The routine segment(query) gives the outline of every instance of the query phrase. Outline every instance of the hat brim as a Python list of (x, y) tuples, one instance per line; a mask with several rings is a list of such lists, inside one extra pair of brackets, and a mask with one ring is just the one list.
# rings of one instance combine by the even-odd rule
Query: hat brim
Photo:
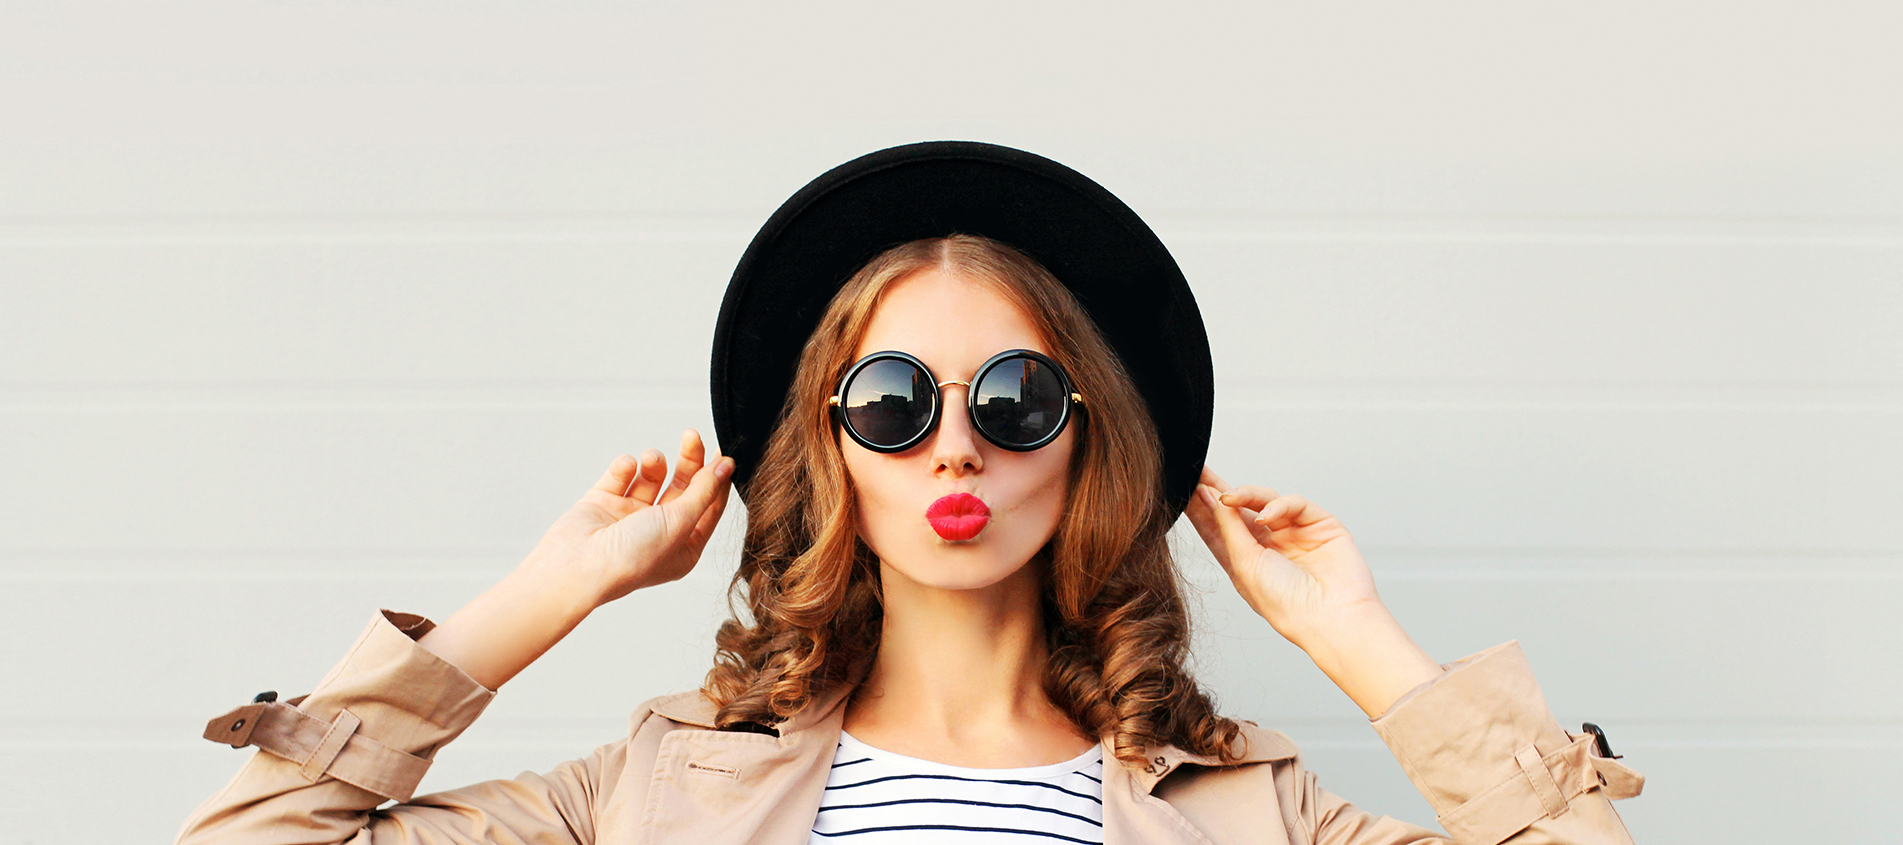
[(1184, 276), (1162, 242), (1136, 214), (1102, 186), (1057, 162), (1016, 149), (973, 142), (930, 142), (885, 149), (837, 166), (802, 188), (772, 215), (744, 252), (727, 289), (715, 330), (711, 382), (715, 429), (722, 451), (736, 460), (734, 480), (744, 490), (782, 413), (801, 351), (834, 295), (859, 268), (885, 250), (910, 241), (956, 234), (980, 235), (1010, 245), (1043, 264), (1081, 303), (1130, 373), (1151, 414), (1164, 450), (1165, 495), (1172, 515), (1181, 512), (1198, 480), (1207, 451), (1213, 407), (1213, 370), (1204, 326)]

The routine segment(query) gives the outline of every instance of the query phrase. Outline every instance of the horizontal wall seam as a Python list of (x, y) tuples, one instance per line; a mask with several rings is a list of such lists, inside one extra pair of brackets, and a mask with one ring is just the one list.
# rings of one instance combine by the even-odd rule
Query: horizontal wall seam
[[(753, 235), (750, 229), (690, 231), (530, 232), (332, 233), (0, 236), (0, 248), (47, 249), (78, 248), (386, 244), (733, 244), (738, 250)], [(1430, 232), (1176, 231), (1165, 234), (1164, 241), (1174, 244), (1326, 243), (1466, 244), (1639, 245), (1804, 247), (1856, 249), (1903, 249), (1903, 236), (1823, 235), (1728, 235), (1718, 234), (1538, 232)]]
[[(297, 583), (332, 584), (342, 578), (387, 584), (395, 581), (490, 583), (497, 579), (496, 571), (396, 570), (382, 568), (319, 566), (304, 571), (280, 572), (156, 572), (144, 567), (138, 571), (104, 572), (0, 571), (0, 584), (195, 583), (224, 585)], [(1847, 570), (1825, 571), (1796, 567), (1787, 572), (1670, 571), (1658, 572), (1604, 572), (1583, 568), (1566, 570), (1493, 572), (1471, 571), (1422, 572), (1385, 570), (1377, 575), (1383, 584), (1414, 583), (1508, 583), (1541, 582), (1561, 583), (1734, 582), (1739, 583), (1786, 582), (1813, 584), (1825, 582), (1876, 583), (1903, 583), (1903, 567), (1888, 572)]]

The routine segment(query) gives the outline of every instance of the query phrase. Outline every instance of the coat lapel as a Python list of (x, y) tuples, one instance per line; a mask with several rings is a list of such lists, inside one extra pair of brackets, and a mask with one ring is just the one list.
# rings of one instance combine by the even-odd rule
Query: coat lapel
[[(662, 739), (643, 809), (640, 842), (703, 845), (807, 845), (842, 729), (848, 686), (833, 691), (780, 726), (779, 735), (715, 730), (713, 706), (695, 691), (653, 703), (653, 712), (691, 729), (672, 731)], [(1274, 842), (1285, 833), (1271, 767), (1261, 764), (1295, 757), (1295, 746), (1280, 734), (1244, 723), (1245, 755), (1234, 767), (1168, 746), (1147, 751), (1144, 764), (1135, 767), (1119, 764), (1109, 741), (1104, 741), (1104, 845), (1227, 845), (1244, 842)]]
[(842, 688), (819, 700), (780, 726), (779, 735), (714, 730), (713, 707), (696, 693), (663, 700), (654, 706), (654, 712), (674, 721), (707, 730), (676, 730), (662, 740), (644, 810), (640, 842), (703, 845), (807, 845), (839, 739), (848, 688)]
[(1286, 842), (1287, 829), (1282, 816), (1272, 763), (1296, 757), (1297, 749), (1284, 735), (1242, 722), (1243, 754), (1231, 765), (1170, 746), (1149, 750), (1139, 766), (1117, 765), (1109, 742), (1105, 741), (1105, 844), (1154, 843), (1214, 845)]
[(1184, 818), (1165, 803), (1151, 794), (1148, 787), (1155, 782), (1145, 783), (1139, 776), (1143, 772), (1119, 764), (1112, 755), (1112, 750), (1106, 741), (1105, 746), (1103, 829), (1105, 845), (1133, 845), (1139, 843), (1168, 845), (1210, 845), (1210, 840), (1202, 835)]

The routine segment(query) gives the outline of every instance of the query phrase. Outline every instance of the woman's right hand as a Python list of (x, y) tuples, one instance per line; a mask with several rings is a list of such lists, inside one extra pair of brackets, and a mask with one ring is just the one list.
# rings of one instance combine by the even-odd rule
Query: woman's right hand
[(734, 462), (717, 454), (711, 465), (697, 431), (684, 431), (673, 477), (669, 484), (666, 459), (652, 448), (638, 458), (619, 456), (590, 490), (551, 526), (523, 567), (541, 571), (588, 590), (592, 607), (598, 607), (642, 588), (680, 579), (692, 570), (724, 511)]
[(593, 488), (552, 526), (528, 558), (508, 576), (424, 636), (418, 644), (458, 667), (488, 689), (497, 689), (558, 642), (597, 607), (640, 588), (680, 578), (692, 569), (724, 510), (733, 466), (731, 459), (719, 458), (709, 467), (698, 433), (685, 432), (673, 483), (662, 489), (667, 467), (659, 453), (619, 457)]

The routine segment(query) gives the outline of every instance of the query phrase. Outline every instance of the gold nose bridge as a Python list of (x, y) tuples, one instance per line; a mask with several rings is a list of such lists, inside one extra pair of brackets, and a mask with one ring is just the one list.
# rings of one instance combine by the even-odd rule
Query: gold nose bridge
[[(945, 386), (952, 385), (959, 385), (970, 389), (971, 383), (967, 381), (959, 380), (949, 380), (936, 383), (936, 388), (942, 390)], [(827, 403), (829, 407), (839, 407), (842, 403), (842, 397), (836, 394), (829, 397)]]
[[(971, 382), (960, 380), (949, 380), (936, 383), (936, 388), (942, 390), (945, 386), (952, 385), (964, 386), (969, 390), (971, 386)], [(839, 407), (842, 403), (842, 397), (836, 394), (828, 397), (828, 407)], [(1072, 392), (1069, 397), (1072, 402), (1080, 406), (1085, 404), (1084, 400), (1080, 393)]]

